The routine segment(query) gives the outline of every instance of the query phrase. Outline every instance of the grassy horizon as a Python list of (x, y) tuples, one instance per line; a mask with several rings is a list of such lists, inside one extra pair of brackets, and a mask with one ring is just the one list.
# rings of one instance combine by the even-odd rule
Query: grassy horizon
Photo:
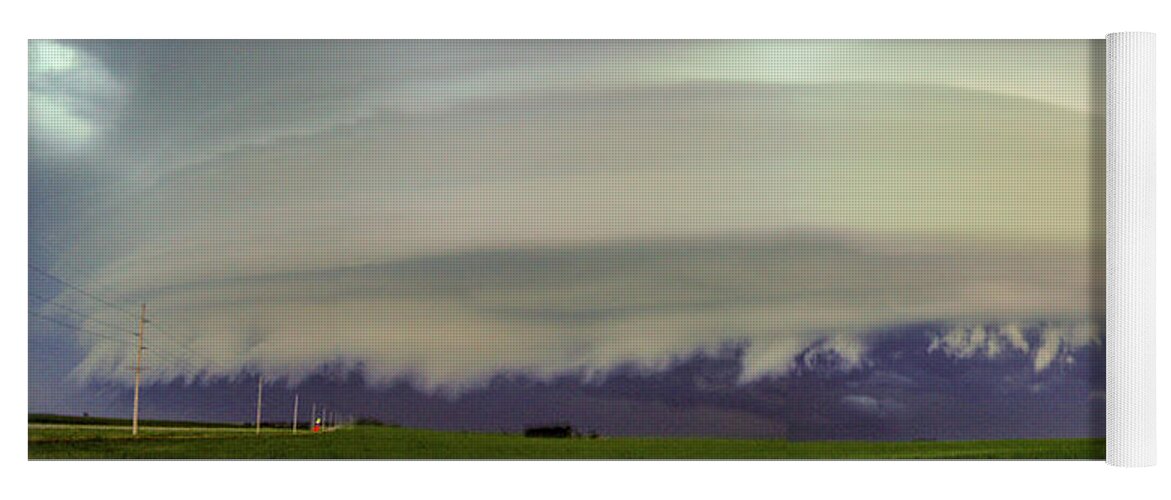
[[(292, 433), (287, 429), (264, 428), (259, 437), (249, 428), (238, 426), (143, 425), (138, 439), (131, 436), (128, 430), (105, 424), (30, 422), (28, 450), (29, 459), (799, 459), (810, 460), (833, 459), (1067, 459), (1102, 460), (1105, 456), (1104, 438), (974, 441), (871, 442), (847, 441), (792, 442), (781, 440), (698, 438), (660, 438), (626, 437), (591, 439), (526, 438), (518, 435), (441, 431), (360, 425), (317, 434), (306, 432)], [(66, 417), (77, 423), (78, 417)]]

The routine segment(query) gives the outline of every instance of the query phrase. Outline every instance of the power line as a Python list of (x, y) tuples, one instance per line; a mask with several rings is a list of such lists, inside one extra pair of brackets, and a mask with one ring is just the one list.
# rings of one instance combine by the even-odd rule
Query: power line
[(129, 345), (135, 345), (126, 339), (111, 337), (99, 332), (85, 328), (85, 327), (72, 324), (44, 314), (34, 311), (28, 311), (33, 315), (56, 324), (69, 328), (80, 333), (84, 333), (112, 341)]
[[(34, 265), (29, 264), (29, 268), (43, 275), (59, 282), (72, 289), (81, 293), (86, 296), (133, 318), (137, 319), (137, 315), (124, 309), (116, 304), (97, 295), (88, 291), (83, 288)], [(191, 355), (202, 358), (204, 358), (183, 344), (178, 342), (170, 332), (158, 326), (155, 321), (148, 322), (149, 327), (154, 329), (175, 341), (174, 345)], [(59, 307), (65, 307), (52, 302), (48, 302)], [(137, 333), (129, 332), (133, 335), (137, 336)], [(42, 300), (48, 300), (41, 297)], [(207, 361), (205, 357), (203, 361)]]
[(156, 325), (156, 321), (149, 321), (146, 326), (162, 334), (167, 338), (168, 338), (175, 343), (173, 345), (194, 356), (201, 357), (201, 355), (192, 350), (187, 346), (179, 341), (176, 335), (170, 334), (172, 333)]
[[(61, 283), (72, 289), (81, 293), (88, 297), (114, 309), (132, 318), (137, 318), (137, 314), (131, 311), (124, 309), (120, 306), (89, 291), (42, 268), (29, 264), (30, 268), (37, 272)], [(161, 333), (170, 335), (170, 333), (157, 325), (157, 321), (152, 321), (148, 323), (148, 328), (153, 328)], [(42, 244), (34, 242), (47, 250), (52, 250)]]
[(156, 331), (165, 335), (164, 337), (170, 340), (172, 344), (163, 344), (182, 350), (188, 354), (195, 357), (208, 364), (219, 365), (216, 361), (210, 359), (198, 353), (179, 341), (176, 337), (169, 332), (155, 325), (155, 321), (151, 320), (146, 323), (146, 328), (152, 328)]
[[(29, 268), (70, 288), (94, 300), (128, 316), (129, 318), (138, 319), (138, 315), (125, 309), (111, 301), (103, 298), (77, 285), (35, 265), (29, 264)], [(175, 335), (159, 326), (156, 320), (147, 321), (147, 327), (152, 328), (170, 340), (171, 344), (163, 344), (175, 348), (179, 349), (209, 365), (217, 365), (220, 364), (203, 356), (182, 343)], [(55, 303), (41, 297), (41, 299), (58, 307), (66, 307)], [(132, 335), (137, 336), (136, 332), (128, 332)], [(84, 314), (74, 310), (74, 314)], [(125, 331), (115, 327), (116, 330)]]
[[(115, 331), (128, 334), (136, 337), (140, 334), (131, 330), (122, 328), (106, 322), (92, 318), (92, 315), (64, 305), (54, 302), (50, 299), (35, 293), (29, 291), (29, 295), (42, 301), (47, 304), (58, 308), (64, 310), (81, 318), (106, 327)], [(200, 358), (204, 361), (211, 362), (186, 346), (176, 341), (170, 344), (164, 344), (164, 347), (175, 348), (180, 349), (193, 356)], [(45, 315), (39, 315), (48, 319)], [(148, 326), (152, 322), (147, 322)], [(175, 341), (172, 337), (171, 341)]]
[[(134, 402), (132, 425), (132, 434), (137, 436), (138, 430), (140, 380), (143, 367), (145, 329), (149, 327), (161, 333), (171, 341), (171, 345), (163, 344), (163, 348), (178, 348), (209, 365), (219, 364), (197, 353), (182, 342), (179, 335), (172, 335), (169, 331), (146, 319), (146, 304), (141, 305), (141, 312), (136, 314), (119, 305), (30, 262), (29, 269), (61, 284), (96, 302), (137, 320), (139, 329), (137, 333), (102, 320), (94, 319), (92, 312), (84, 312), (76, 308), (58, 303), (54, 300), (29, 291), (29, 296), (75, 316), (86, 324), (79, 325), (65, 321), (33, 309), (31, 302), (29, 311), (31, 315), (81, 334), (85, 334), (117, 343), (136, 347)], [(256, 433), (260, 433), (264, 378), (262, 373), (258, 383), (256, 415)], [(88, 328), (87, 324), (95, 324), (120, 333), (127, 333), (137, 338), (137, 342), (133, 343), (124, 338), (113, 337), (102, 332)], [(185, 359), (178, 359), (158, 351), (154, 351), (156, 356), (175, 362), (185, 369), (193, 372), (200, 369)], [(51, 248), (30, 239), (30, 243), (39, 247), (51, 254), (55, 253)], [(299, 394), (294, 404), (293, 427), (296, 432), (297, 407), (299, 402)], [(62, 266), (71, 269), (77, 270), (69, 266)]]
[(84, 289), (45, 270), (31, 264), (29, 264), (29, 268), (45, 276), (57, 281), (74, 290), (79, 292), (88, 297), (125, 314), (132, 318), (137, 318), (135, 314), (124, 309), (120, 306), (98, 296)]
[(137, 332), (114, 325), (92, 318), (92, 314), (83, 312), (68, 306), (57, 303), (45, 297), (29, 291), (30, 296), (39, 300), (46, 304), (63, 310), (87, 320), (102, 325), (106, 327), (120, 332), (127, 333), (133, 336), (138, 336)]
[[(45, 320), (70, 329), (79, 333), (83, 333), (122, 344), (136, 348), (136, 343), (127, 339), (108, 336), (103, 333), (80, 326), (34, 311), (28, 311), (33, 315)], [(196, 366), (185, 360), (168, 355), (158, 350), (154, 350), (156, 355), (169, 361), (175, 362), (183, 365), (187, 368), (196, 368)]]

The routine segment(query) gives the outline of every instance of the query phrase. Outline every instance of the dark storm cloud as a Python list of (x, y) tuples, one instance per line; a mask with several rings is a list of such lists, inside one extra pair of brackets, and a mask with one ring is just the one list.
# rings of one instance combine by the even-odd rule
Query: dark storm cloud
[[(149, 373), (153, 382), (260, 370), (296, 381), (328, 362), (362, 367), (372, 385), (406, 380), (423, 389), (469, 390), (509, 372), (549, 381), (567, 374), (593, 380), (625, 365), (660, 370), (679, 359), (734, 344), (743, 346), (741, 384), (787, 372), (804, 348), (827, 344), (856, 367), (870, 348), (864, 334), (876, 327), (926, 321), (1013, 323), (1049, 319), (1084, 325), (1100, 318), (1101, 240), (1100, 159), (1095, 91), (1072, 76), (1068, 89), (1037, 84), (1029, 66), (982, 70), (946, 63), (926, 74), (915, 68), (923, 51), (895, 43), (867, 48), (844, 42), (829, 47), (849, 55), (886, 50), (888, 67), (845, 74), (819, 45), (615, 42), (36, 42), (51, 57), (30, 72), (30, 85), (49, 97), (30, 101), (34, 124), (54, 139), (30, 145), (31, 238), (51, 250), (33, 260), (118, 303), (149, 302), (152, 315), (195, 356)], [(130, 359), (122, 346), (95, 341), (72, 371), (78, 381), (125, 380)], [(1094, 47), (1071, 44), (1020, 58), (1077, 71)], [(92, 309), (91, 321), (109, 321), (111, 312), (66, 289), (52, 290), (57, 304)], [(1093, 336), (1072, 327), (1052, 329), (1050, 346), (1091, 344)], [(941, 45), (941, 51), (995, 56), (1004, 45)], [(93, 116), (92, 83), (121, 90)], [(1029, 350), (1035, 371), (1045, 371), (1057, 357), (1053, 347)], [(1013, 336), (985, 334), (977, 351), (1008, 350)]]
[[(294, 392), (305, 402), (338, 408), (341, 416), (370, 417), (404, 426), (519, 433), (525, 426), (561, 423), (605, 435), (784, 438), (795, 441), (820, 439), (953, 440), (1104, 436), (1104, 349), (1101, 343), (1066, 348), (1060, 366), (1036, 372), (1029, 352), (1014, 352), (993, 356), (959, 357), (928, 348), (951, 324), (922, 324), (872, 333), (871, 352), (865, 367), (847, 371), (832, 368), (832, 351), (810, 349), (798, 355), (800, 365), (784, 376), (746, 384), (738, 383), (743, 351), (735, 345), (681, 359), (657, 371), (620, 366), (604, 380), (583, 381), (570, 375), (543, 382), (520, 375), (501, 375), (456, 399), (421, 391), (405, 383), (371, 386), (362, 369), (328, 366), (292, 389), (279, 384), (266, 389), (267, 406), (290, 409)], [(219, 382), (191, 385), (175, 383), (148, 389), (145, 400), (152, 415), (246, 422), (253, 418), (248, 405), (254, 398), (255, 378), (243, 377), (237, 383)], [(86, 401), (91, 411), (124, 407), (128, 401), (107, 393), (105, 400)], [(1044, 324), (1019, 325), (1027, 343), (1039, 346)], [(980, 327), (994, 330), (1003, 325), (985, 324)], [(272, 421), (281, 421), (286, 415), (274, 415)]]

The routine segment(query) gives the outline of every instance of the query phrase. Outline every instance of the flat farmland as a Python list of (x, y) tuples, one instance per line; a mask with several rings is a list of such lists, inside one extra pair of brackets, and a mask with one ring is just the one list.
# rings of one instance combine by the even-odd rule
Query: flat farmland
[(29, 422), (28, 457), (34, 459), (809, 459), (1063, 459), (1104, 460), (1105, 439), (1062, 439), (937, 442), (791, 442), (780, 440), (685, 438), (612, 438), (586, 439), (526, 438), (519, 435), (440, 431), (376, 426), (350, 426), (316, 434), (304, 431), (293, 434), (290, 429), (263, 428), (259, 437), (254, 429), (241, 426), (202, 426), (189, 423), (141, 426), (139, 437), (132, 437), (127, 427), (106, 423), (85, 424)]

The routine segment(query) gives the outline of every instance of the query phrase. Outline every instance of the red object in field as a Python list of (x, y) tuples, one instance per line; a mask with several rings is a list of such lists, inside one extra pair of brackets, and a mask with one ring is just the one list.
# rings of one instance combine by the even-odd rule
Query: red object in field
[(312, 432), (319, 432), (321, 428), (320, 427), (319, 425), (314, 425), (312, 429)]

